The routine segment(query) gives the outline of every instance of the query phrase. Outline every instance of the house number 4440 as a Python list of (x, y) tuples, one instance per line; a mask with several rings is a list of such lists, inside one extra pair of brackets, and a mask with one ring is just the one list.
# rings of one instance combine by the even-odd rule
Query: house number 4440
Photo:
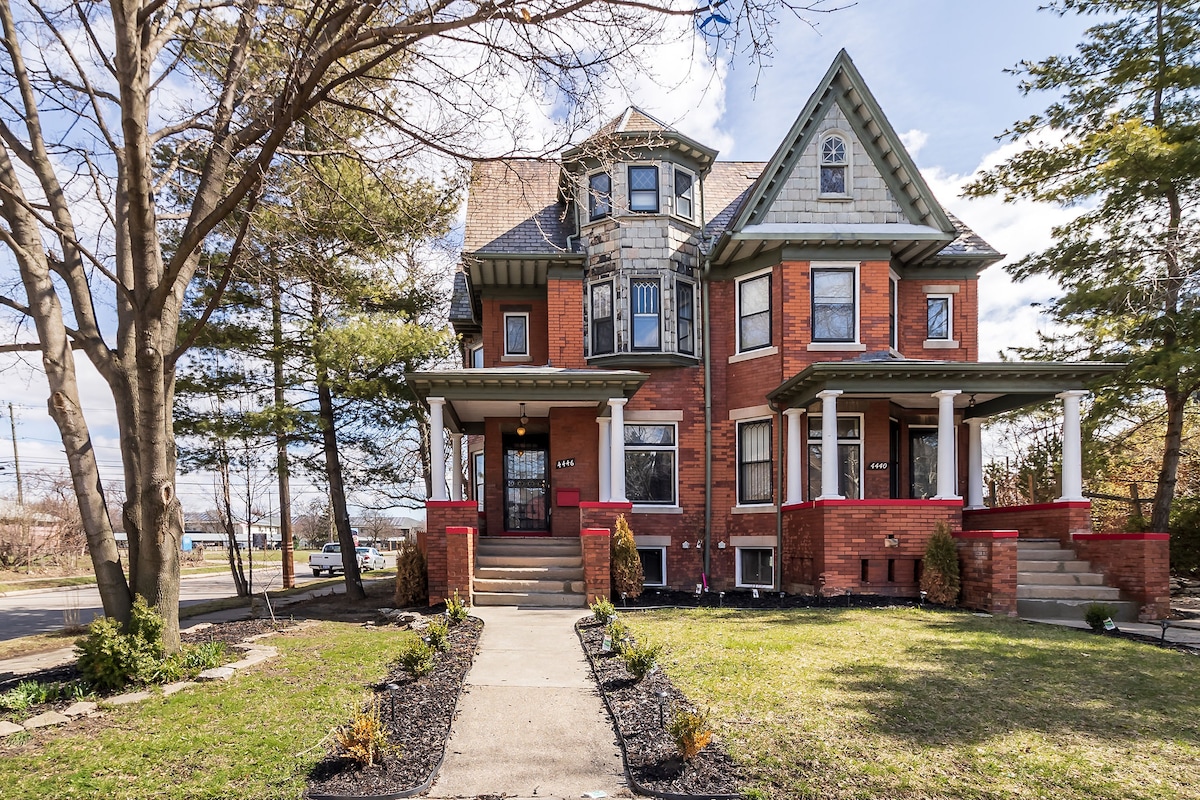
[(877, 461), (875, 462), (870, 462), (868, 466), (869, 469), (875, 471), (888, 470), (888, 462)]

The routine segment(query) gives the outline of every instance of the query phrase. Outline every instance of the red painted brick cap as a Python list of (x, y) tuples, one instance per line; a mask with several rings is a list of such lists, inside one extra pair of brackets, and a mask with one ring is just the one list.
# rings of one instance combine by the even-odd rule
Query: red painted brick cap
[(632, 502), (605, 502), (583, 501), (578, 506), (585, 509), (607, 509), (632, 510)]
[(448, 500), (426, 500), (426, 507), (441, 508), (477, 508), (477, 501), (473, 500), (460, 501)]
[(602, 536), (607, 537), (611, 535), (611, 530), (604, 528), (585, 528), (580, 531), (580, 536)]
[(956, 531), (952, 534), (954, 538), (971, 539), (1014, 539), (1019, 537), (1019, 531), (1013, 530), (1000, 530), (986, 531), (980, 530), (978, 531)]
[(475, 528), (464, 526), (447, 526), (446, 531), (447, 535), (472, 535), (476, 532)]

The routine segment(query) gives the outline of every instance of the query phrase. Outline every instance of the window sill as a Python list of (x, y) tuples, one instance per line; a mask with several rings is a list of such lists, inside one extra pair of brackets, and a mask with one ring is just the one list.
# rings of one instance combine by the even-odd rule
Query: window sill
[(662, 506), (640, 505), (634, 504), (630, 513), (639, 514), (665, 514), (670, 515), (683, 513), (682, 507), (676, 506)]
[(961, 346), (957, 340), (931, 339), (926, 339), (923, 343), (923, 348), (928, 349), (957, 349)]
[(844, 194), (818, 194), (818, 200), (824, 202), (850, 202), (854, 199), (851, 195), (842, 193)]
[(525, 363), (532, 362), (532, 357), (528, 355), (505, 355), (501, 357), (501, 363)]
[(866, 352), (866, 345), (854, 342), (812, 342), (807, 345), (807, 350), (811, 352)]
[(775, 588), (770, 584), (765, 585), (759, 584), (752, 584), (736, 583), (734, 588), (743, 589), (754, 589), (771, 591)]
[(647, 351), (625, 352), (613, 354), (605, 354), (587, 357), (587, 363), (592, 366), (615, 367), (629, 366), (634, 368), (649, 367), (678, 367), (693, 366), (699, 363), (698, 357), (690, 355), (669, 352)]
[(772, 504), (762, 504), (760, 505), (737, 505), (730, 508), (730, 513), (735, 515), (746, 514), (761, 514), (776, 513), (777, 507)]
[(748, 351), (736, 353), (728, 358), (728, 363), (738, 363), (763, 357), (777, 355), (779, 351), (778, 346), (770, 346)]

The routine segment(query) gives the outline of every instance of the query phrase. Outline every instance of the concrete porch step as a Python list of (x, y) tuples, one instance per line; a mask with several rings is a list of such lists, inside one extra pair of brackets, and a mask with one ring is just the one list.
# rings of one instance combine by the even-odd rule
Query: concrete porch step
[(517, 606), (549, 608), (586, 608), (586, 596), (582, 594), (558, 592), (474, 592), (473, 604), (481, 606)]
[(582, 568), (582, 555), (566, 556), (506, 555), (485, 555), (481, 553), (477, 556), (476, 563), (477, 568), (545, 568), (550, 567), (577, 568)]
[(1112, 617), (1116, 622), (1137, 622), (1138, 604), (1127, 601), (1108, 601), (1030, 598), (1017, 600), (1017, 612), (1020, 617), (1039, 619), (1059, 619), (1082, 620), (1089, 605), (1099, 601), (1115, 610)]
[(1073, 550), (1057, 547), (1052, 549), (1048, 548), (1042, 549), (1038, 548), (1030, 549), (1018, 547), (1018, 560), (1041, 561), (1069, 561), (1078, 559)]
[(1017, 541), (1018, 551), (1031, 550), (1052, 550), (1061, 549), (1061, 543), (1059, 539), (1055, 538), (1035, 538), (1031, 539), (1021, 538)]
[(1109, 602), (1119, 600), (1120, 596), (1120, 589), (1104, 586), (1056, 585), (1026, 585), (1018, 584), (1017, 591), (1018, 599), (1026, 598), (1032, 599), (1075, 600), (1091, 602)]
[(586, 589), (585, 583), (581, 578), (577, 580), (557, 580), (501, 579), (483, 579), (476, 577), (473, 583), (474, 592), (503, 593), (584, 593)]
[(1017, 570), (1021, 573), (1037, 572), (1048, 573), (1071, 573), (1088, 572), (1091, 568), (1090, 562), (1079, 560), (1053, 561), (1043, 561), (1019, 559), (1017, 563)]
[(1019, 585), (1067, 585), (1090, 586), (1104, 586), (1103, 574), (1092, 572), (1048, 572), (1030, 571), (1017, 573), (1017, 581)]
[(559, 581), (584, 580), (583, 567), (552, 567), (487, 567), (477, 568), (475, 572), (475, 579), (506, 580), (542, 580)]
[(539, 554), (544, 555), (565, 555), (581, 553), (581, 543), (578, 537), (531, 537), (525, 538), (503, 537), (480, 537), (478, 551), (488, 555), (512, 554), (517, 555)]

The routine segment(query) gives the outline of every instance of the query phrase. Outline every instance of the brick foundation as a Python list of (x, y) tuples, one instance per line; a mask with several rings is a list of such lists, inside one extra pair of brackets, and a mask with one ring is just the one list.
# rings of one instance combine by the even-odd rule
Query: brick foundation
[(962, 528), (967, 531), (1006, 530), (1018, 530), (1020, 538), (1035, 538), (1058, 539), (1064, 547), (1070, 548), (1073, 534), (1091, 533), (1091, 502), (1079, 502), (1059, 502), (995, 508), (964, 510)]
[(1120, 588), (1122, 593), (1139, 604), (1139, 620), (1145, 621), (1166, 618), (1170, 612), (1169, 565), (1169, 535), (1165, 533), (1087, 533), (1074, 535), (1074, 547), (1079, 558), (1088, 560), (1093, 567), (1103, 571), (1107, 584)]
[(581, 531), (581, 545), (587, 601), (590, 605), (601, 597), (609, 597), (611, 589), (611, 530), (604, 528), (586, 528)]
[[(450, 592), (452, 569), (449, 562), (448, 543), (448, 530), (453, 529), (465, 529), (478, 533), (475, 525), (478, 518), (476, 501), (437, 501), (431, 500), (426, 503), (427, 528), (424, 536), (418, 539), (418, 544), (422, 549), (426, 558), (427, 568), (429, 601), (431, 605), (443, 602)], [(462, 565), (453, 568), (453, 577), (458, 581), (462, 580)], [(455, 552), (456, 563), (462, 559), (462, 552)], [(471, 562), (467, 569), (473, 569), (473, 548), (471, 548)]]
[(954, 533), (960, 564), (961, 605), (968, 608), (1009, 616), (1017, 616), (1017, 551), (1018, 531), (962, 531)]

